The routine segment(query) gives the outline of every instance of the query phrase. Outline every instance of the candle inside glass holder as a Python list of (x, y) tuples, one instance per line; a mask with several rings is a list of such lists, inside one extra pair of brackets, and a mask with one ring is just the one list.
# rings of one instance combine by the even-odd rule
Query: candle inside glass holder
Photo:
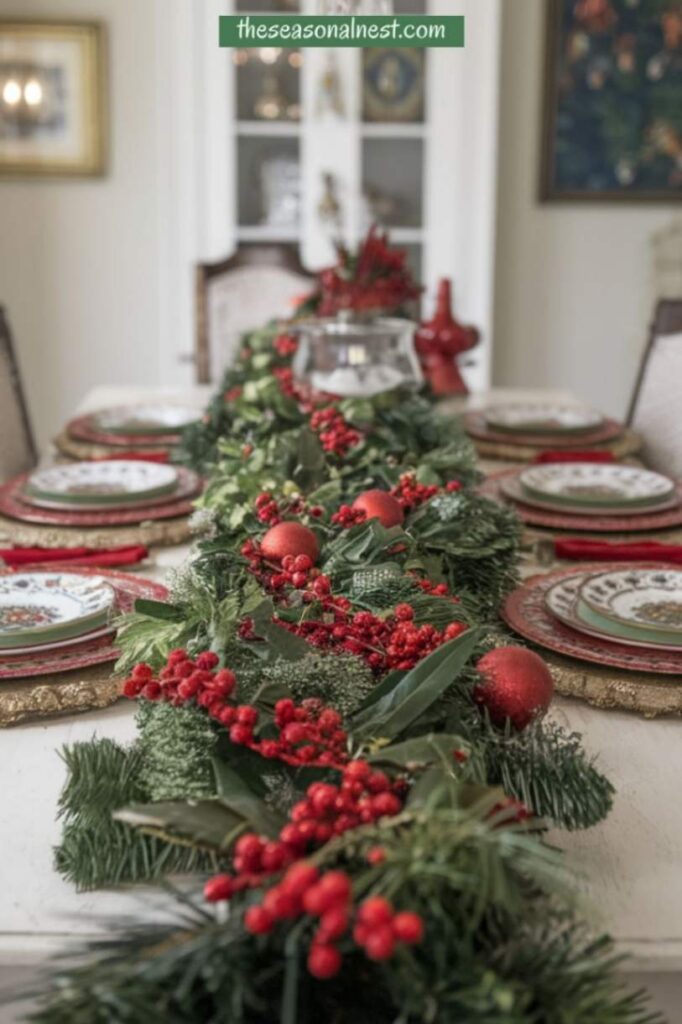
[(380, 318), (356, 321), (341, 315), (337, 318), (311, 320), (298, 324), (296, 329), (301, 340), (293, 368), (297, 378), (307, 382), (313, 390), (348, 397), (368, 397), (403, 386), (418, 387), (422, 382), (421, 372), (414, 348), (415, 323), (397, 318)]

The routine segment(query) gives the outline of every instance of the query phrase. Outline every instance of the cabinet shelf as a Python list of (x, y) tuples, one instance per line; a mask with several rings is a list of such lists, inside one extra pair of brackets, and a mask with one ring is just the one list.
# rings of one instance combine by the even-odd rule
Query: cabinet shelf
[(399, 139), (403, 138), (410, 139), (416, 138), (421, 139), (427, 134), (427, 126), (423, 122), (415, 123), (377, 123), (363, 122), (360, 126), (361, 137), (375, 139)]
[(239, 241), (248, 242), (267, 242), (298, 243), (301, 238), (300, 231), (296, 228), (281, 228), (264, 224), (266, 225), (240, 226), (237, 227), (237, 236)]
[(399, 245), (421, 244), (424, 240), (424, 233), (423, 228), (397, 227), (388, 227), (391, 241)]
[(241, 136), (252, 137), (274, 137), (297, 138), (300, 133), (300, 122), (290, 121), (283, 122), (278, 121), (241, 120), (237, 122), (237, 134)]

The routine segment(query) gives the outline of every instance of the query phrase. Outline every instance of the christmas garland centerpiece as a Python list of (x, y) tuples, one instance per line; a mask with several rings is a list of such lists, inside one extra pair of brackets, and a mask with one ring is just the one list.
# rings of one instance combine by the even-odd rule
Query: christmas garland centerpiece
[(547, 827), (587, 828), (608, 813), (613, 789), (583, 752), (579, 738), (543, 717), (552, 697), (552, 676), (538, 655), (510, 644), (494, 617), (501, 598), (515, 582), (519, 527), (512, 514), (476, 495), (474, 453), (455, 422), (439, 417), (427, 399), (408, 391), (346, 400), (303, 390), (290, 371), (297, 339), (269, 328), (250, 335), (200, 428), (187, 431), (183, 458), (212, 471), (198, 516), (206, 532), (191, 563), (176, 577), (170, 603), (141, 602), (120, 628), (122, 693), (137, 706), (137, 740), (126, 749), (104, 739), (65, 750), (69, 774), (61, 805), (64, 827), (56, 865), (80, 889), (159, 880), (181, 872), (191, 879), (178, 894), (177, 922), (126, 929), (79, 966), (65, 969), (33, 1019), (48, 1024), (92, 1024), (150, 1020), (301, 1024), (310, 1021), (411, 1022), (647, 1024), (642, 998), (621, 992), (609, 940), (590, 938), (576, 913), (565, 868), (543, 838)]

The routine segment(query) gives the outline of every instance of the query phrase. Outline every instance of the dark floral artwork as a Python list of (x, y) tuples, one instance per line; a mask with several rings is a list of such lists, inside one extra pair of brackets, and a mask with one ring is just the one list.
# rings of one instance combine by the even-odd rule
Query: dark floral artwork
[(547, 71), (545, 103), (545, 132), (541, 192), (543, 199), (649, 199), (674, 200), (682, 197), (682, 0), (549, 0)]

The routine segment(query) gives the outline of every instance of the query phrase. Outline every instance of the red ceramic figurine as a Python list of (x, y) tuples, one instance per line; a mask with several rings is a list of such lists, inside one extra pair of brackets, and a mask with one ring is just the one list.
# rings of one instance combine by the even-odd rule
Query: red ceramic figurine
[(456, 321), (452, 313), (451, 282), (447, 277), (439, 281), (435, 314), (431, 320), (424, 323), (418, 328), (415, 338), (415, 346), (420, 358), (424, 375), (434, 394), (439, 395), (468, 394), (468, 390), (463, 380), (456, 362), (457, 356), (475, 346), (481, 338), (476, 328), (463, 326)]

